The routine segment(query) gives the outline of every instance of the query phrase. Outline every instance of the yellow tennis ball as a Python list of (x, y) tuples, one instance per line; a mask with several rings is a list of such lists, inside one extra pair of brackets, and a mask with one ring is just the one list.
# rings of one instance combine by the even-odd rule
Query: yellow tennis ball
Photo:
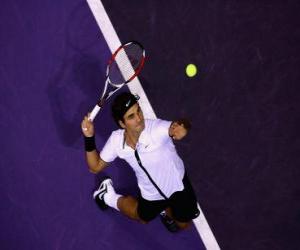
[(188, 64), (186, 67), (186, 73), (188, 77), (194, 77), (197, 73), (197, 67), (193, 64)]

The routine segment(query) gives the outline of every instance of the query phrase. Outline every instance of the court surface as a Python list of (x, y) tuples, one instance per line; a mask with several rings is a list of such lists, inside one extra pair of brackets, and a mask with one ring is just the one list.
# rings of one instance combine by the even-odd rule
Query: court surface
[[(44, 249), (89, 249), (131, 249), (174, 249), (178, 250), (227, 249), (239, 250), (266, 249), (299, 249), (299, 242), (299, 160), (299, 44), (300, 32), (297, 22), (300, 4), (295, 1), (276, 1), (272, 3), (265, 1), (132, 1), (102, 0), (105, 11), (120, 42), (136, 39), (146, 47), (147, 60), (139, 81), (148, 100), (146, 114), (169, 120), (186, 117), (192, 121), (192, 130), (186, 139), (176, 144), (196, 191), (203, 218), (189, 229), (178, 234), (169, 234), (158, 218), (147, 225), (140, 225), (112, 210), (101, 212), (92, 200), (92, 193), (104, 175), (111, 175), (119, 193), (136, 195), (138, 191), (134, 173), (123, 161), (117, 160), (103, 173), (96, 176), (88, 172), (84, 157), (83, 140), (80, 128), (81, 119), (93, 106), (101, 93), (105, 78), (106, 63), (111, 54), (111, 47), (118, 42), (112, 34), (108, 40), (96, 21), (91, 5), (82, 0), (48, 1), (30, 1), (3, 1), (0, 11), (0, 178), (0, 249)], [(96, 137), (98, 148), (102, 147), (112, 130), (117, 128), (111, 117), (108, 103), (96, 119)], [(185, 66), (190, 63), (197, 64), (198, 72), (192, 79), (185, 76)], [(140, 92), (141, 88), (130, 90)]]

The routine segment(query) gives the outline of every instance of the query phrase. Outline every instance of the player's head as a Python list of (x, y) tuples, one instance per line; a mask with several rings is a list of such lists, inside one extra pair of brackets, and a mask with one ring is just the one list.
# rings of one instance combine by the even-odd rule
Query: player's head
[(112, 114), (115, 121), (119, 127), (126, 129), (131, 129), (139, 131), (144, 129), (144, 121), (143, 114), (138, 103), (139, 97), (130, 93), (126, 92), (120, 93), (122, 94), (117, 95), (113, 102), (112, 107)]

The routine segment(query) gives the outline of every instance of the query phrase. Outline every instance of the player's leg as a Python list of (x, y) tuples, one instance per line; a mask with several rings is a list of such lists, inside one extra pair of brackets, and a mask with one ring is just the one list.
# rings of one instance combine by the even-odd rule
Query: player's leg
[(102, 210), (107, 208), (108, 206), (113, 208), (119, 211), (130, 218), (141, 222), (146, 223), (155, 218), (166, 206), (166, 201), (162, 200), (163, 201), (148, 201), (140, 197), (137, 199), (131, 196), (123, 196), (115, 192), (112, 182), (110, 178), (105, 178), (101, 183), (99, 188), (94, 192), (93, 196), (96, 202)]
[(138, 203), (137, 199), (131, 196), (122, 196), (118, 199), (117, 204), (118, 208), (121, 213), (132, 219), (137, 220), (143, 223), (145, 223), (145, 222), (141, 220), (137, 212)]
[(130, 218), (136, 220), (140, 220), (138, 216), (137, 211), (138, 202), (134, 197), (130, 196), (123, 196), (119, 194), (116, 193), (111, 179), (107, 177), (101, 183), (98, 189), (94, 192), (93, 196), (95, 200), (99, 207), (103, 210), (109, 207), (113, 208), (119, 211)]

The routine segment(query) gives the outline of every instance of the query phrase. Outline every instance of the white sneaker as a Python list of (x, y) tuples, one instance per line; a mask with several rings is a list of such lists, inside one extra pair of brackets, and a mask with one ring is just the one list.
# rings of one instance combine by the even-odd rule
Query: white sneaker
[(104, 196), (108, 191), (108, 185), (112, 185), (112, 180), (108, 177), (106, 177), (101, 183), (98, 189), (93, 193), (93, 197), (97, 204), (100, 208), (102, 210), (104, 210), (108, 208), (108, 207), (104, 200)]

